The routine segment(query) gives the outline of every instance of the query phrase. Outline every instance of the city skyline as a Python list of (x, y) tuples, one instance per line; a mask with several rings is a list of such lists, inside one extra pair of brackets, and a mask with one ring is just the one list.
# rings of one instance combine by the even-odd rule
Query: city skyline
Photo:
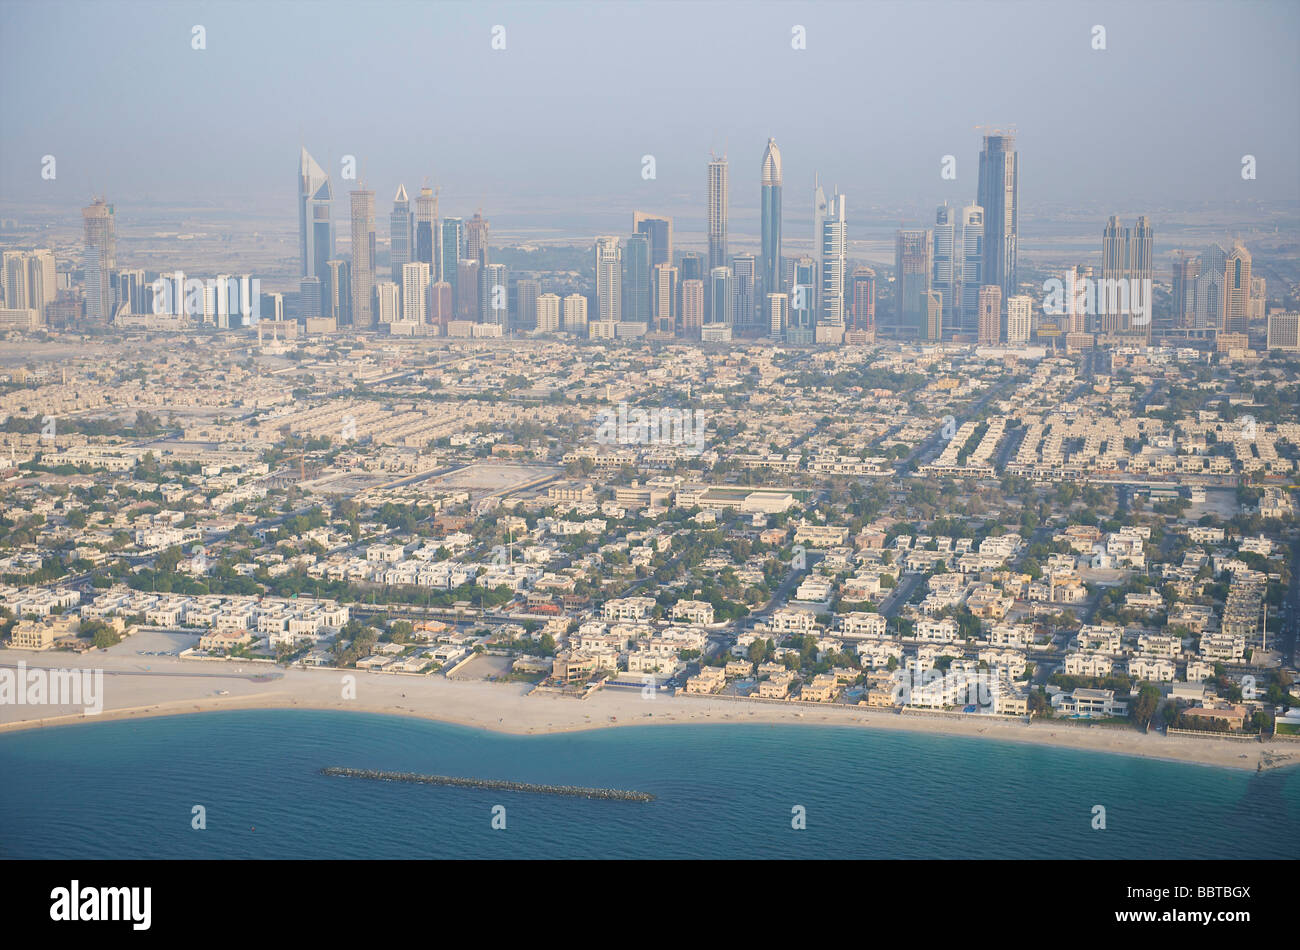
[[(87, 921), (167, 935), (191, 929), (230, 858), (270, 881), (280, 860), (367, 861), (368, 884), (388, 884), (385, 860), (880, 860), (887, 908), (948, 857), (977, 873), (940, 930), (949, 942), (997, 910), (1030, 924), (1022, 937), (1122, 932), (1128, 924), (1209, 924), (1230, 939), (1285, 913), (1286, 874), (1300, 831), (1300, 149), (1300, 7), (1292, 0), (1067, 0), (537, 0), (11, 1), (0, 4), (0, 76), (10, 104), (0, 148), (0, 781), (0, 858), (32, 862), (4, 911), (17, 928)], [(258, 917), (263, 930), (350, 935), (339, 914), (311, 909)], [(1030, 888), (1008, 900), (1008, 869), (1029, 871)], [(1081, 859), (1090, 870), (1062, 903), (1063, 881)]]

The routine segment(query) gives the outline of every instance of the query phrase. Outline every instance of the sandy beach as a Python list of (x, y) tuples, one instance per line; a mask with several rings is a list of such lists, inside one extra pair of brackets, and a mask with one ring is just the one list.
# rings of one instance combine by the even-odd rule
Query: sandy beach
[(602, 689), (585, 700), (529, 693), (531, 685), (359, 671), (285, 669), (264, 663), (183, 660), (175, 657), (140, 656), (122, 646), (81, 655), (0, 650), (0, 667), (12, 667), (103, 670), (103, 712), (86, 716), (81, 706), (0, 704), (0, 732), (82, 723), (228, 710), (292, 708), (346, 711), (408, 716), (520, 735), (557, 733), (631, 725), (734, 723), (831, 725), (1001, 740), (1250, 770), (1300, 764), (1300, 744), (1141, 734), (1135, 730), (998, 719), (992, 717), (940, 718), (833, 704), (817, 705), (660, 694), (649, 700), (637, 689)]

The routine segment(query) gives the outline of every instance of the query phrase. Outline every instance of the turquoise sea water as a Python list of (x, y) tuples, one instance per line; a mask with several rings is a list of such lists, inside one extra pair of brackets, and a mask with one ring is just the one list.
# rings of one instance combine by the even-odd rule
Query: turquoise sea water
[[(1300, 854), (1300, 769), (1261, 774), (984, 740), (831, 727), (744, 724), (626, 727), (560, 735), (517, 737), (405, 718), (319, 711), (276, 710), (231, 712), (79, 725), (0, 736), (0, 856), (14, 858), (537, 858), (541, 857), (834, 858), (1288, 858)], [(325, 765), (637, 790), (658, 796), (647, 804), (332, 778), (317, 773)], [(206, 808), (206, 830), (191, 829), (193, 805)], [(492, 807), (506, 806), (506, 830), (492, 829)], [(1105, 806), (1106, 830), (1093, 830), (1093, 805)], [(806, 810), (806, 830), (791, 828), (793, 806)]]

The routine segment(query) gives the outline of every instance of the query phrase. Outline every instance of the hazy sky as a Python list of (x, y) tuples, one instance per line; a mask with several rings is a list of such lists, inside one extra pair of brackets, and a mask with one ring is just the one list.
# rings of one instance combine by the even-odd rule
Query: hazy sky
[[(757, 206), (760, 157), (769, 134), (783, 149), (787, 203), (810, 189), (814, 170), (849, 194), (850, 207), (974, 200), (980, 124), (1018, 127), (1022, 201), (1131, 207), (1177, 201), (1300, 200), (1300, 4), (1293, 2), (912, 2), (908, 3), (578, 2), (491, 3), (115, 2), (0, 2), (0, 76), (5, 102), (0, 147), (0, 200), (9, 208), (36, 203), (80, 207), (94, 191), (118, 203), (233, 201), (253, 208), (282, 203), (291, 217), (298, 147), (304, 143), (330, 173), (339, 199), (353, 184), (338, 180), (342, 155), (356, 155), (383, 217), (399, 180), (414, 194), (426, 174), (443, 187), (443, 213), (558, 207), (581, 212), (702, 202), (710, 148), (730, 153), (733, 207)], [(1241, 180), (1241, 157), (1249, 152), (1258, 160), (1258, 180)], [(957, 181), (940, 180), (940, 160), (956, 155)], [(57, 180), (41, 180), (41, 157), (57, 156)], [(206, 50), (191, 49), (192, 25), (206, 27)], [(641, 157), (655, 155), (657, 179), (643, 181)], [(807, 49), (790, 48), (795, 24), (806, 27)], [(1106, 29), (1106, 51), (1092, 50), (1093, 25)], [(506, 50), (491, 49), (492, 28), (505, 26)]]

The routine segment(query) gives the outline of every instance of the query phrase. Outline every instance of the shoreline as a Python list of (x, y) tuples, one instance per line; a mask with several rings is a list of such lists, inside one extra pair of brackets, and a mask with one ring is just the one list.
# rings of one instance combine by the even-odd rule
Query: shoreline
[[(836, 726), (992, 740), (1258, 772), (1300, 765), (1300, 743), (1181, 737), (1121, 729), (1011, 720), (910, 715), (842, 704), (810, 705), (696, 695), (641, 697), (640, 690), (600, 689), (586, 699), (527, 694), (532, 685), (351, 671), (286, 669), (279, 679), (259, 682), (252, 678), (267, 671), (233, 661), (194, 670), (194, 661), (153, 659), (147, 668), (133, 657), (60, 654), (57, 666), (50, 654), (25, 654), (27, 668), (104, 669), (104, 710), (95, 716), (65, 707), (44, 707), (50, 714), (18, 719), (25, 706), (0, 705), (0, 734), (72, 725), (228, 711), (293, 709), (364, 713), (421, 719), (511, 735), (548, 735), (633, 725), (731, 724)], [(355, 698), (341, 698), (343, 677), (354, 677)], [(19, 651), (2, 651), (0, 666), (16, 666)], [(214, 695), (215, 687), (223, 687), (228, 695)]]

